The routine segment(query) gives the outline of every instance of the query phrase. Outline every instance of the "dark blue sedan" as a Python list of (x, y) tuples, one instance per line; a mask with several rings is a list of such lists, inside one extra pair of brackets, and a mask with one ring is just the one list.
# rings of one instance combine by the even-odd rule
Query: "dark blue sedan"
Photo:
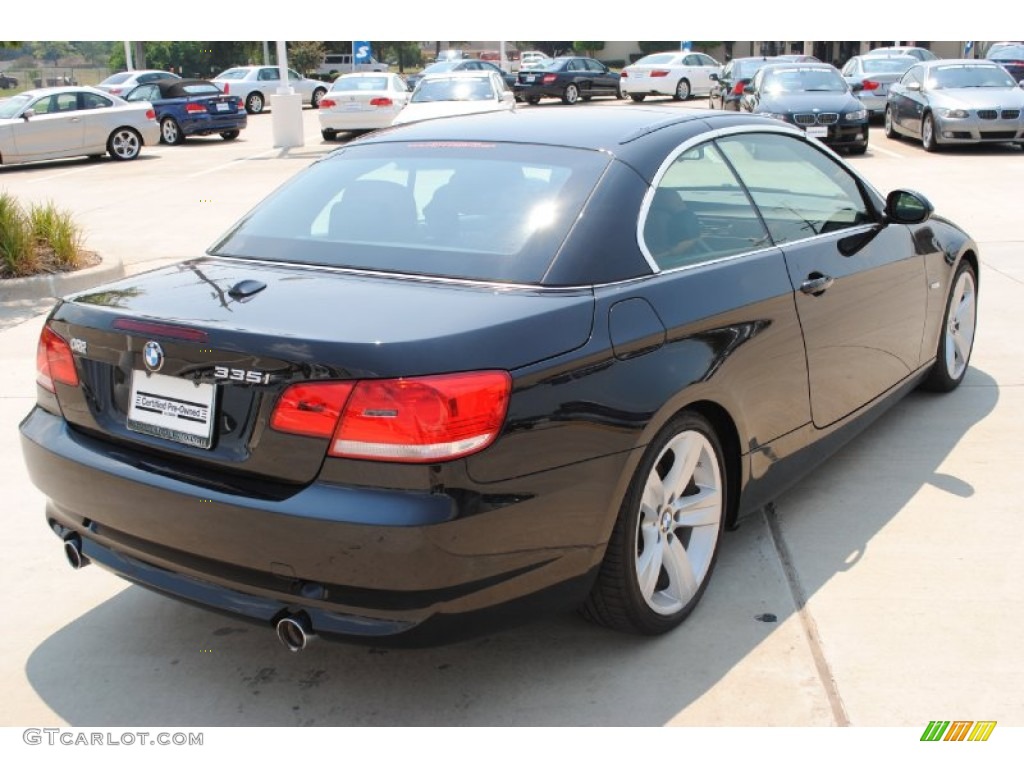
[(422, 121), (368, 134), (306, 168), (233, 226), (205, 255), (67, 297), (46, 318), (36, 355), (37, 401), (19, 427), (29, 475), (46, 497), (45, 518), (75, 569), (93, 562), (166, 595), (273, 627), (288, 649), (300, 650), (315, 636), (433, 640), (573, 606), (604, 627), (644, 634), (667, 633), (691, 613), (707, 587), (728, 528), (773, 500), (915, 386), (949, 392), (967, 376), (977, 316), (979, 250), (964, 230), (936, 215), (923, 195), (898, 188), (884, 197), (830, 150), (792, 124), (736, 113), (635, 106), (590, 110), (523, 110)]
[(211, 81), (192, 79), (164, 79), (137, 86), (126, 95), (126, 100), (150, 102), (153, 106), (161, 129), (161, 142), (172, 145), (184, 143), (186, 137), (219, 134), (224, 140), (235, 140), (247, 124), (247, 114), (239, 97), (225, 94)]

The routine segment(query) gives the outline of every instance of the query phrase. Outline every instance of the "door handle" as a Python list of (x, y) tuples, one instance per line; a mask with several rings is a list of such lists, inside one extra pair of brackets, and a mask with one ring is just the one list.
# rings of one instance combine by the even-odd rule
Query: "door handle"
[(803, 293), (815, 296), (819, 296), (825, 292), (834, 282), (834, 278), (830, 276), (820, 274), (815, 272), (808, 276), (808, 279), (800, 285), (800, 289)]

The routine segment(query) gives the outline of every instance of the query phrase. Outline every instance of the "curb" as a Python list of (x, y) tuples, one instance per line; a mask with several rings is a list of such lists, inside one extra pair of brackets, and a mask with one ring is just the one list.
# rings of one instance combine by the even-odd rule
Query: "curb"
[(68, 294), (87, 289), (124, 276), (125, 270), (121, 258), (103, 256), (99, 265), (72, 272), (58, 273), (21, 278), (0, 279), (0, 304), (23, 300), (36, 300), (48, 298), (58, 298)]

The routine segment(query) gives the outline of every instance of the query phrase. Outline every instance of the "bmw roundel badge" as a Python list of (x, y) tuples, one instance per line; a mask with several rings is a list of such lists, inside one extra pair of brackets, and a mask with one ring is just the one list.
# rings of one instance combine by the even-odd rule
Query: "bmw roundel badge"
[(152, 372), (159, 371), (164, 363), (164, 354), (160, 344), (154, 341), (150, 341), (145, 344), (143, 354), (144, 362), (147, 369)]

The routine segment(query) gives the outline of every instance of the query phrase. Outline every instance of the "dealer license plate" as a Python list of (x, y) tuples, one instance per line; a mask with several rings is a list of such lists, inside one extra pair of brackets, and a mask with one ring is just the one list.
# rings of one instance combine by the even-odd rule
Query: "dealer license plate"
[(828, 136), (828, 126), (811, 126), (805, 129), (808, 136), (823, 138)]
[(216, 111), (229, 111), (229, 104), (222, 102), (218, 102), (216, 105)]
[(208, 383), (195, 383), (185, 379), (136, 370), (132, 374), (131, 401), (126, 425), (130, 430), (205, 449), (211, 446), (214, 420), (216, 385)]

